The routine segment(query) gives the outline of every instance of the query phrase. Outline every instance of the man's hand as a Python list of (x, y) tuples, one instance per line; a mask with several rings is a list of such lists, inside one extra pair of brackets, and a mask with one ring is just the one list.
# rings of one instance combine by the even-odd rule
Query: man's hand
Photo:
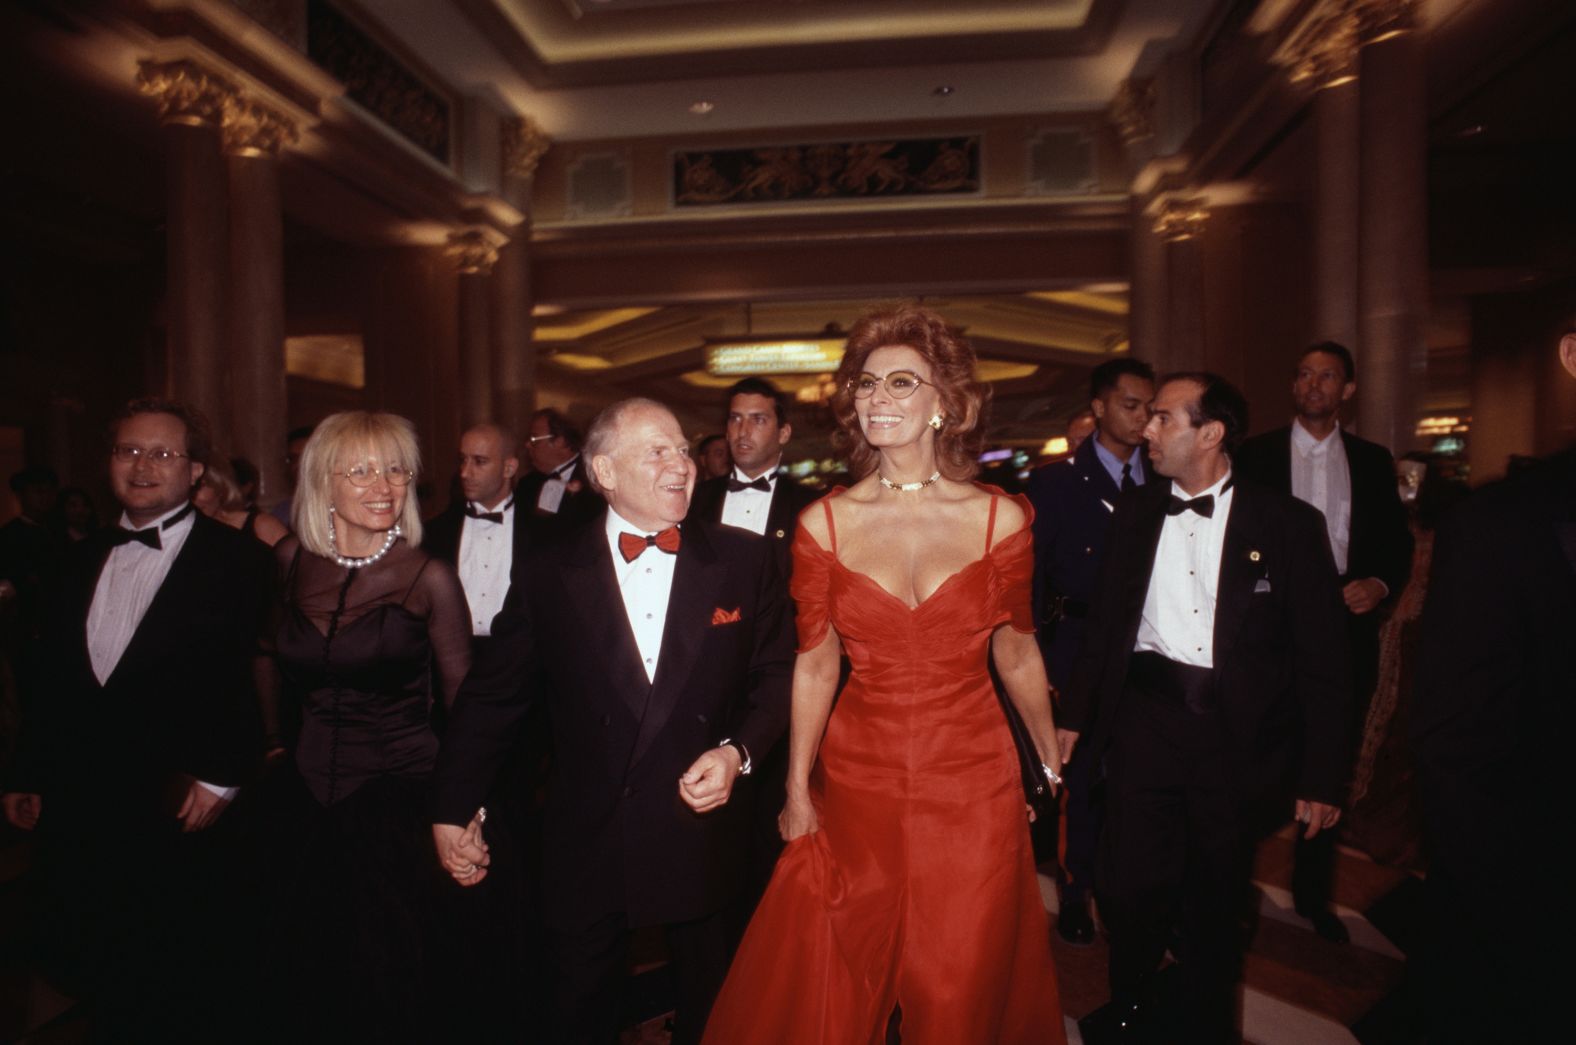
[(14, 826), (23, 830), (32, 830), (36, 826), (41, 809), (41, 796), (33, 793), (10, 792), (0, 796), (0, 803), (3, 807), (6, 819)]
[(679, 779), (679, 793), (681, 798), (695, 813), (704, 813), (723, 805), (730, 799), (732, 787), (742, 768), (742, 759), (735, 747), (730, 745), (711, 749), (703, 753)]
[(1318, 802), (1299, 799), (1295, 801), (1295, 817), (1298, 822), (1306, 825), (1303, 837), (1310, 840), (1321, 831), (1334, 828), (1341, 818), (1341, 807)]
[(186, 795), (176, 815), (181, 822), (183, 833), (191, 833), (203, 830), (211, 826), (229, 805), (229, 800), (216, 794), (195, 780), (188, 781)]
[(1080, 736), (1079, 732), (1062, 729), (1058, 729), (1056, 734), (1061, 763), (1064, 767), (1070, 762), (1071, 756)]
[(433, 837), (440, 862), (461, 886), (473, 886), (485, 879), (490, 861), (490, 855), (482, 833), (482, 813), (478, 813), (465, 828), (449, 824), (433, 824)]
[(1346, 606), (1351, 613), (1361, 615), (1371, 612), (1382, 602), (1388, 593), (1386, 586), (1376, 578), (1364, 578), (1349, 582), (1341, 589)]

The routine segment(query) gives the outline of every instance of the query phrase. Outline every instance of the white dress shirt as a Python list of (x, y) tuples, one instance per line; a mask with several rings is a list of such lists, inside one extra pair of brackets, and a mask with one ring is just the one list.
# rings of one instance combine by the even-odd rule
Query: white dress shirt
[[(1213, 667), (1213, 628), (1224, 540), (1234, 492), (1228, 485), (1230, 473), (1196, 496), (1213, 495), (1213, 515), (1207, 518), (1190, 509), (1164, 519), (1141, 617), (1134, 651), (1152, 651), (1179, 663), (1208, 668)], [(1171, 493), (1187, 501), (1192, 499), (1171, 483)]]
[[(134, 541), (112, 548), (100, 573), (86, 621), (86, 636), (91, 666), (101, 685), (108, 682), (195, 524), (195, 510), (166, 530), (160, 530), (161, 548), (155, 549)], [(198, 781), (204, 788), (226, 800), (233, 798), (238, 789)], [(144, 528), (157, 528), (184, 509), (184, 505), (164, 514)], [(119, 522), (120, 527), (134, 529), (128, 516), (123, 513)]]
[[(749, 489), (725, 493), (723, 508), (720, 520), (723, 524), (749, 530), (757, 534), (765, 535), (771, 503), (778, 477), (775, 467), (764, 474), (770, 487), (768, 491)], [(738, 481), (747, 483), (753, 480), (735, 467), (732, 474)]]
[(619, 547), (619, 533), (627, 532), (647, 537), (650, 532), (632, 525), (610, 507), (606, 519), (606, 531), (617, 581), (628, 620), (648, 681), (654, 680), (663, 638), (677, 555), (664, 552), (655, 547), (649, 547), (631, 562), (625, 562)]
[[(457, 569), (466, 597), (471, 616), (473, 636), (489, 636), (492, 621), (502, 607), (509, 588), (512, 563), (515, 503), (510, 496), (501, 509), (502, 522), (498, 523), (466, 516), (463, 521), (457, 564)], [(470, 506), (478, 512), (491, 511), (469, 501)]]
[(567, 487), (568, 477), (572, 472), (580, 456), (576, 455), (553, 470), (547, 477), (538, 495), (537, 508), (545, 512), (557, 514)]
[(1338, 573), (1344, 576), (1348, 570), (1352, 498), (1349, 465), (1338, 426), (1321, 441), (1307, 431), (1298, 419), (1294, 419), (1291, 428), (1291, 488), (1294, 496), (1322, 511)]

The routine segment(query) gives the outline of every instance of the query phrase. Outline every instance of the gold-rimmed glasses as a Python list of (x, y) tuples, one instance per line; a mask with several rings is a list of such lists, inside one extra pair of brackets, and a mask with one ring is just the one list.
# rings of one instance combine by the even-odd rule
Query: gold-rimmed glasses
[(412, 471), (399, 464), (389, 464), (381, 469), (373, 467), (365, 463), (351, 465), (347, 470), (333, 474), (345, 477), (354, 487), (363, 488), (373, 485), (380, 474), (390, 485), (402, 487), (408, 485), (413, 477)]
[(851, 393), (856, 399), (870, 398), (878, 388), (884, 386), (888, 394), (895, 399), (905, 399), (912, 395), (922, 385), (929, 383), (912, 371), (904, 370), (896, 370), (889, 373), (883, 378), (864, 371), (849, 381), (848, 386)]

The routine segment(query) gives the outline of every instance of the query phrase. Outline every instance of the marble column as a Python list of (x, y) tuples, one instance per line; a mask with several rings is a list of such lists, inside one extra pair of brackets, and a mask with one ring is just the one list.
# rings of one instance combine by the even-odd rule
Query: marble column
[(493, 378), (490, 287), (492, 271), (498, 259), (497, 246), (486, 236), (477, 230), (467, 230), (450, 236), (449, 253), (458, 267), (457, 308), (461, 420), (461, 428), (493, 419)]
[(1175, 198), (1166, 200), (1153, 225), (1153, 233), (1164, 243), (1167, 295), (1167, 350), (1161, 362), (1167, 371), (1202, 369), (1207, 359), (1202, 235), (1209, 215), (1203, 200)]
[(229, 433), (226, 359), (223, 350), (227, 255), (227, 176), (219, 135), (225, 106), (237, 96), (234, 87), (191, 61), (142, 62), (138, 76), (139, 87), (159, 101), (166, 160), (166, 200), (168, 348), (167, 391), (201, 410), (213, 424), (216, 442), (227, 443)]
[(1320, 89), (1313, 102), (1316, 164), (1313, 213), (1314, 263), (1314, 340), (1342, 343), (1360, 357), (1358, 310), (1359, 236), (1361, 186), (1358, 160), (1360, 120), (1358, 83), (1352, 78)]
[(493, 378), (492, 385), (492, 416), (497, 422), (510, 428), (523, 437), (535, 407), (535, 363), (532, 339), (532, 311), (527, 228), (521, 228), (511, 242), (500, 250), (491, 283), (491, 321)]
[(288, 423), (284, 345), (285, 327), (283, 227), (277, 158), (280, 148), (297, 135), (290, 120), (255, 103), (233, 107), (225, 122), (224, 135), (228, 164), (230, 205), (229, 268), (229, 343), (232, 380), (230, 451), (249, 458), (260, 470), (259, 504), (272, 504), (288, 490), (282, 454)]
[(1426, 318), (1429, 301), (1427, 245), (1427, 164), (1425, 59), (1421, 37), (1403, 27), (1388, 30), (1364, 46), (1360, 57), (1360, 221), (1358, 401), (1361, 434), (1400, 454), (1413, 447), (1417, 390), (1423, 387), (1426, 368)]
[(1168, 340), (1169, 292), (1167, 277), (1167, 244), (1153, 231), (1151, 218), (1145, 214), (1142, 203), (1135, 199), (1132, 210), (1129, 328), (1131, 355), (1148, 363), (1160, 372), (1170, 369)]

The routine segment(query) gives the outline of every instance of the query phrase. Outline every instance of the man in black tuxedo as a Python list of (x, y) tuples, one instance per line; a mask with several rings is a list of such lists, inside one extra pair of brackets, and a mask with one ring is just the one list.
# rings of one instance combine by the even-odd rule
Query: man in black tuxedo
[[(1146, 432), (1153, 470), (1171, 482), (1149, 482), (1118, 501), (1084, 644), (1060, 713), (1064, 761), (1080, 737), (1105, 764), (1108, 806), (1095, 885), (1111, 940), (1111, 1006), (1086, 1021), (1085, 1040), (1239, 1042), (1234, 991), (1241, 964), (1240, 912), (1249, 881), (1253, 842), (1293, 809), (1310, 837), (1338, 822), (1348, 768), (1350, 683), (1341, 601), (1322, 520), (1315, 510), (1293, 498), (1233, 480), (1231, 458), (1246, 424), (1246, 403), (1235, 389), (1214, 374), (1173, 374), (1161, 383)], [(1154, 1023), (1145, 989), (1179, 920), (1182, 934), (1181, 970), (1184, 1011)]]
[(515, 498), (529, 517), (525, 520), (531, 533), (543, 537), (574, 528), (601, 515), (603, 504), (590, 483), (586, 462), (581, 453), (580, 432), (569, 419), (553, 408), (541, 408), (533, 416), (525, 447), (533, 470), (518, 482)]
[(54, 969), (69, 991), (95, 1000), (97, 1029), (112, 1040), (177, 1040), (216, 1032), (204, 1019), (228, 961), (215, 924), (234, 876), (213, 828), (260, 755), (261, 733), (253, 671), (269, 592), (270, 564), (266, 546), (193, 510), (189, 500), (210, 449), (202, 417), (178, 403), (146, 398), (130, 403), (112, 428), (110, 483), (124, 511), (119, 524), (78, 545), (46, 624), (44, 647), (51, 670), (48, 686), (35, 695), (3, 803), (12, 824), (36, 831), (40, 902), (34, 907)]
[[(1474, 494), (1449, 514), (1437, 531), (1418, 653), (1411, 730), (1429, 856), (1427, 937), (1412, 953), (1423, 976), (1430, 1042), (1553, 1042), (1568, 1037), (1566, 965), (1561, 942), (1569, 917), (1569, 866), (1564, 829), (1570, 820), (1569, 722), (1576, 677), (1576, 445)], [(1557, 350), (1564, 373), (1576, 380), (1576, 317), (1569, 317)]]
[[(1131, 357), (1101, 363), (1091, 374), (1090, 395), (1095, 431), (1067, 460), (1039, 468), (1030, 477), (1027, 491), (1034, 508), (1035, 604), (1041, 652), (1051, 684), (1059, 693), (1068, 687), (1073, 664), (1086, 632), (1088, 609), (1096, 587), (1112, 515), (1120, 493), (1146, 485), (1152, 478), (1144, 450), (1144, 433), (1154, 392), (1154, 372), (1148, 364)], [(1089, 902), (1100, 823), (1099, 809), (1093, 800), (1097, 772), (1087, 750), (1066, 767), (1065, 852), (1060, 866), (1058, 932), (1064, 940), (1077, 945), (1091, 945), (1096, 937)]]
[(547, 702), (556, 752), (546, 814), (543, 898), (555, 968), (556, 1038), (574, 1044), (615, 1041), (628, 933), (636, 927), (660, 925), (666, 932), (677, 985), (676, 1042), (696, 1042), (727, 968), (735, 938), (724, 912), (746, 881), (748, 811), (728, 802), (738, 776), (750, 773), (752, 753), (770, 749), (786, 728), (793, 649), (791, 615), (770, 545), (738, 530), (697, 520), (684, 523), (696, 473), (680, 424), (662, 404), (638, 398), (609, 407), (592, 426), (585, 449), (596, 485), (608, 502), (603, 519), (567, 535), (556, 547), (530, 550), (504, 611), (494, 622), (494, 643), (477, 661), (456, 700), (434, 779), (434, 836), (441, 862), (464, 885), (481, 880), (489, 861), (477, 812), (531, 702)]
[(504, 605), (514, 563), (521, 560), (528, 543), (527, 511), (518, 511), (512, 485), (519, 468), (515, 434), (499, 425), (486, 423), (471, 427), (461, 436), (459, 477), (463, 498), (426, 524), (422, 545), (428, 553), (456, 567), (470, 609), (473, 637), (481, 641), (490, 636), (492, 620)]
[[(1357, 392), (1354, 363), (1349, 350), (1335, 342), (1323, 342), (1301, 353), (1291, 391), (1296, 413), (1292, 424), (1246, 441), (1233, 462), (1240, 478), (1296, 497), (1322, 511), (1346, 607), (1352, 665), (1354, 704), (1351, 731), (1354, 750), (1378, 676), (1379, 636), (1384, 607), (1399, 596), (1410, 576), (1414, 541), (1400, 497), (1393, 458), (1388, 450), (1342, 429), (1339, 410)], [(1350, 937), (1343, 923), (1329, 908), (1335, 861), (1336, 832), (1325, 832), (1297, 843), (1292, 884), (1295, 908), (1324, 938), (1343, 943)]]
[[(722, 523), (761, 535), (772, 544), (781, 576), (789, 580), (792, 569), (791, 549), (800, 513), (820, 495), (780, 472), (783, 451), (793, 435), (784, 395), (768, 381), (753, 377), (736, 382), (726, 396), (725, 436), (733, 464), (725, 475), (697, 483), (687, 519)], [(787, 736), (769, 750), (757, 753), (755, 772), (740, 796), (752, 809), (752, 888), (743, 896), (740, 915), (746, 922), (766, 886), (784, 845), (776, 820), (786, 801)]]

